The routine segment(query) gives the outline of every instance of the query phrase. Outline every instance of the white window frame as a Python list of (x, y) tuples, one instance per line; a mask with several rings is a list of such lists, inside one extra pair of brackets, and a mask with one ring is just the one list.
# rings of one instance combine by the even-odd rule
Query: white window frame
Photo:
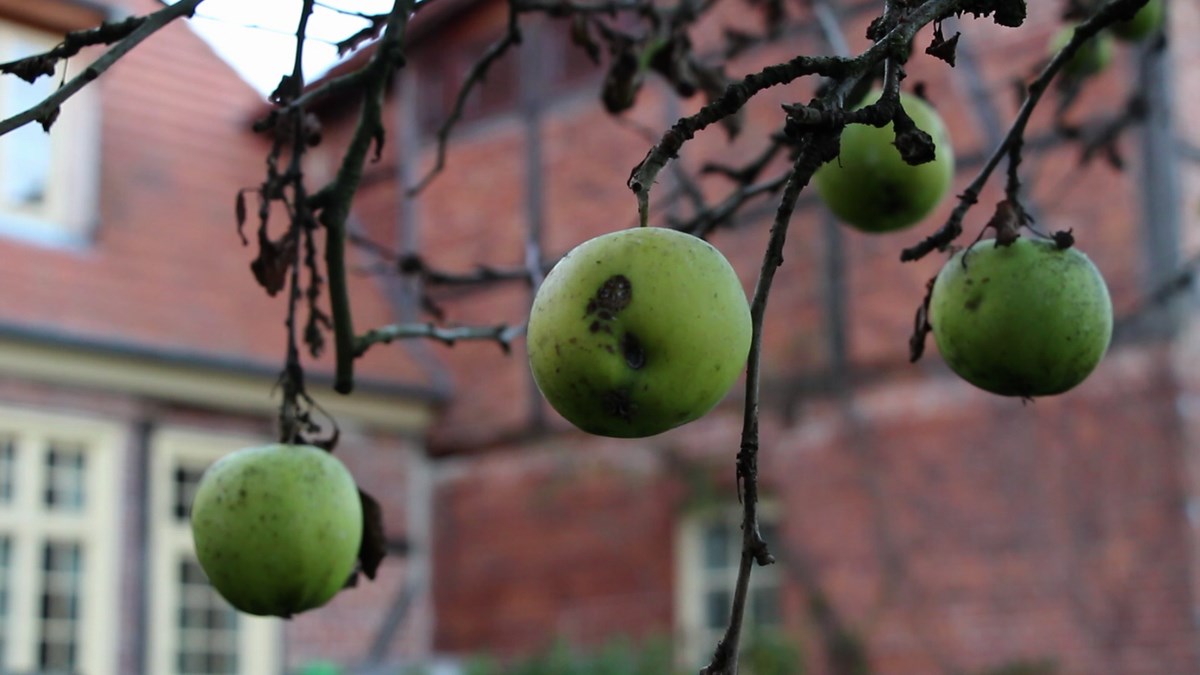
[[(708, 507), (686, 514), (677, 531), (676, 548), (676, 655), (681, 665), (690, 668), (704, 665), (698, 661), (710, 658), (718, 640), (723, 636), (724, 624), (716, 630), (706, 627), (706, 591), (719, 589), (733, 592), (741, 551), (741, 533), (742, 507), (735, 504), (730, 506)], [(704, 536), (706, 528), (714, 522), (729, 526), (736, 535), (730, 544), (731, 565), (727, 568), (728, 578), (717, 579), (705, 566)], [(771, 587), (781, 590), (782, 574), (777, 563), (769, 566), (756, 566), (751, 575), (749, 593), (745, 610), (747, 618), (752, 615), (755, 589)], [(769, 502), (759, 502), (758, 511), (760, 524), (771, 523), (779, 531), (781, 513), (776, 504)], [(747, 621), (745, 630), (752, 628)]]
[[(90, 675), (111, 675), (116, 673), (120, 626), (113, 618), (121, 615), (117, 590), (119, 583), (118, 550), (121, 483), (118, 467), (122, 465), (126, 441), (124, 427), (94, 419), (0, 407), (0, 434), (16, 436), (12, 502), (0, 508), (0, 535), (12, 538), (10, 601), (4, 654), (0, 654), (0, 671), (37, 672), (40, 613), (38, 603), (42, 593), (41, 555), (46, 542), (59, 539), (80, 543), (83, 554), (78, 625), (78, 671)], [(86, 458), (84, 480), (85, 508), (77, 513), (57, 512), (44, 506), (45, 456), (50, 442), (80, 443)]]
[[(13, 209), (0, 201), (0, 235), (46, 246), (79, 247), (86, 243), (98, 219), (100, 112), (98, 91), (99, 83), (92, 82), (65, 102), (49, 133), (51, 149), (50, 172), (45, 201), (39, 208)], [(51, 49), (63, 39), (61, 34), (33, 27), (0, 17), (0, 61), (7, 61), (30, 54), (12, 54), (4, 47), (15, 41), (35, 45), (41, 50)], [(60, 63), (54, 76), (41, 78), (38, 82), (51, 82), (55, 88), (65, 78), (74, 77), (87, 66), (86, 59), (76, 56), (65, 65)], [(0, 78), (0, 111), (10, 88), (33, 86), (11, 75)], [(31, 130), (44, 134), (37, 122), (26, 125)]]
[[(240, 448), (267, 443), (269, 439), (179, 428), (163, 428), (153, 434), (150, 447), (148, 517), (151, 558), (149, 579), (150, 597), (150, 624), (147, 659), (149, 672), (164, 675), (176, 673), (176, 657), (179, 645), (178, 631), (180, 598), (178, 572), (180, 562), (194, 558), (194, 545), (189, 522), (178, 522), (174, 514), (174, 471), (180, 464), (193, 468), (205, 467), (225, 455)], [(238, 613), (238, 671), (228, 675), (259, 675), (282, 672), (283, 652), (282, 624), (280, 620)]]

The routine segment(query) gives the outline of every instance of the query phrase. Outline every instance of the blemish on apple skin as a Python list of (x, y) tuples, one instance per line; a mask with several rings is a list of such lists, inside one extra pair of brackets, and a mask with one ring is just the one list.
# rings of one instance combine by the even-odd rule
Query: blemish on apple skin
[(585, 310), (587, 317), (596, 312), (598, 320), (610, 321), (616, 314), (629, 305), (632, 299), (632, 285), (628, 278), (619, 274), (610, 277), (603, 282), (593, 298), (589, 300)]
[(636, 406), (626, 390), (612, 390), (604, 393), (602, 403), (606, 413), (610, 415), (621, 419), (627, 422), (631, 422), (636, 410)]
[(621, 339), (621, 349), (627, 365), (634, 370), (639, 370), (645, 365), (646, 361), (645, 351), (636, 335), (630, 332), (626, 332)]

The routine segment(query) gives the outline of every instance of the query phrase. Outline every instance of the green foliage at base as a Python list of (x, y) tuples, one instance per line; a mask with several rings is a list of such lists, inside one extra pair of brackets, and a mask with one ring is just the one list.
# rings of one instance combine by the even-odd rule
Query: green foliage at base
[[(477, 659), (467, 666), (465, 675), (692, 675), (695, 668), (677, 668), (670, 642), (662, 639), (637, 643), (627, 640), (617, 640), (597, 650), (586, 651), (573, 648), (561, 642), (542, 653), (523, 660), (501, 665), (490, 659)], [(806, 670), (799, 646), (782, 634), (766, 634), (749, 638), (740, 657), (740, 672), (750, 675), (806, 675)]]
[(1060, 671), (1054, 661), (1047, 659), (1039, 660), (1021, 660), (1012, 662), (980, 672), (979, 675), (1054, 675)]

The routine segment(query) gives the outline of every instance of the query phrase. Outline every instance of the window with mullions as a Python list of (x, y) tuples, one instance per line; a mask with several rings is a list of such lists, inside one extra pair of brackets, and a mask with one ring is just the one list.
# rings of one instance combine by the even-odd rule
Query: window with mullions
[(15, 438), (11, 435), (0, 435), (0, 505), (11, 503), (13, 496), (13, 488), (15, 457)]
[(81, 575), (84, 568), (82, 547), (77, 541), (47, 542), (42, 550), (42, 586), (40, 608), (40, 636), (38, 648), (38, 665), (41, 670), (53, 672), (72, 672), (78, 669), (79, 633), (79, 608), (81, 592)]
[(12, 565), (12, 543), (10, 538), (6, 536), (0, 536), (0, 662), (3, 662), (2, 656), (7, 652), (7, 642), (6, 637), (9, 633)]
[(151, 537), (151, 632), (148, 642), (149, 671), (166, 675), (251, 675), (281, 671), (280, 626), (278, 620), (239, 614), (215, 591), (195, 557), (190, 527), (191, 505), (204, 470), (219, 457), (239, 447), (262, 444), (262, 439), (215, 436), (211, 431), (193, 432), (175, 428), (157, 431), (152, 443), (150, 511)]
[(180, 560), (179, 571), (180, 597), (178, 627), (180, 637), (177, 648), (177, 667), (180, 675), (206, 675), (238, 672), (238, 613), (214, 591), (198, 562), (192, 559)]
[[(37, 123), (28, 124), (0, 137), (0, 234), (52, 245), (77, 244), (86, 237), (95, 213), (98, 170), (98, 133), (95, 95), (88, 86), (65, 104), (48, 133)], [(76, 57), (69, 66), (61, 65), (53, 77), (41, 77), (31, 83), (15, 77), (0, 78), (0, 118), (6, 118), (26, 110), (39, 103), (74, 72), (63, 72), (69, 67), (76, 71), (87, 64)], [(47, 51), (62, 40), (59, 34), (0, 19), (0, 62), (8, 62)]]
[(112, 617), (118, 614), (116, 591), (117, 569), (115, 544), (120, 480), (116, 470), (121, 444), (121, 428), (100, 421), (0, 408), (0, 672), (79, 673), (110, 675), (116, 672), (116, 648), (119, 638)]
[[(177, 628), (179, 638), (176, 647), (176, 666), (180, 675), (205, 675), (238, 672), (238, 614), (212, 587), (197, 560), (190, 556), (184, 556), (179, 560), (177, 578), (179, 596)], [(177, 522), (188, 523), (192, 504), (203, 471), (202, 467), (179, 464), (173, 472), (173, 512)]]
[[(740, 507), (702, 513), (688, 518), (681, 527), (678, 546), (678, 570), (677, 601), (681, 655), (690, 667), (709, 657), (728, 624), (734, 586), (740, 561), (742, 542)], [(780, 596), (781, 580), (776, 566), (756, 567), (752, 576), (746, 608), (746, 631), (749, 635), (781, 626)], [(760, 529), (768, 542), (776, 541), (778, 526), (773, 510), (769, 508), (760, 508)]]
[(186, 522), (190, 521), (191, 507), (199, 483), (204, 471), (203, 467), (178, 465), (173, 471), (173, 488), (174, 492), (173, 507), (174, 516), (177, 521)]
[(44, 496), (46, 508), (54, 510), (78, 511), (83, 509), (85, 504), (86, 486), (84, 478), (86, 461), (83, 447), (78, 444), (66, 444), (52, 442), (46, 454), (46, 475)]

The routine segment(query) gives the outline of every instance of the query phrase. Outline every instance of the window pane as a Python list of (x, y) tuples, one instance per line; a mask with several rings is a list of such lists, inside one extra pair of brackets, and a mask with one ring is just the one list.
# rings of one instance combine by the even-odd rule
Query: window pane
[(85, 501), (85, 455), (82, 447), (77, 444), (67, 444), (52, 442), (49, 450), (46, 454), (46, 470), (45, 505), (52, 509), (75, 511), (82, 511)]
[(759, 532), (768, 545), (777, 559), (776, 549), (782, 548), (778, 538), (779, 534), (779, 528), (775, 523), (769, 522), (764, 522), (760, 516)]
[[(51, 172), (51, 137), (36, 123), (27, 125), (0, 138), (0, 194), (6, 206), (35, 208), (45, 203)], [(14, 77), (5, 78), (1, 109), (5, 118), (37, 104), (53, 91), (56, 83), (54, 77), (42, 77), (32, 84)], [(19, 58), (42, 50), (46, 47), (18, 39), (10, 44), (7, 53), (10, 58)]]
[(204, 675), (234, 673), (237, 669), (237, 613), (212, 588), (198, 562), (189, 559), (181, 561), (179, 566), (180, 602), (177, 623), (179, 637), (176, 664), (181, 675)]
[(733, 538), (730, 525), (722, 521), (710, 522), (705, 526), (703, 535), (704, 563), (705, 568), (712, 570), (725, 568), (731, 565), (731, 547)]
[(44, 671), (65, 672), (72, 671), (76, 666), (78, 646), (78, 627), (80, 588), (83, 566), (81, 545), (76, 542), (49, 542), (43, 547), (41, 611), (38, 664)]
[(774, 585), (765, 585), (751, 590), (751, 596), (749, 609), (750, 613), (750, 623), (759, 628), (777, 626), (780, 622), (779, 589)]
[(11, 571), (12, 546), (10, 537), (0, 537), (0, 666), (2, 666), (7, 647), (5, 638), (8, 633), (11, 578)]
[(0, 504), (11, 503), (13, 499), (15, 467), (15, 438), (10, 435), (0, 436)]
[(726, 590), (710, 590), (705, 593), (705, 609), (704, 626), (709, 629), (719, 629), (725, 626), (730, 615), (731, 597), (730, 592)]
[(173, 478), (174, 493), (173, 506), (174, 519), (187, 522), (190, 518), (190, 510), (199, 482), (204, 470), (200, 468), (178, 466), (175, 471)]

